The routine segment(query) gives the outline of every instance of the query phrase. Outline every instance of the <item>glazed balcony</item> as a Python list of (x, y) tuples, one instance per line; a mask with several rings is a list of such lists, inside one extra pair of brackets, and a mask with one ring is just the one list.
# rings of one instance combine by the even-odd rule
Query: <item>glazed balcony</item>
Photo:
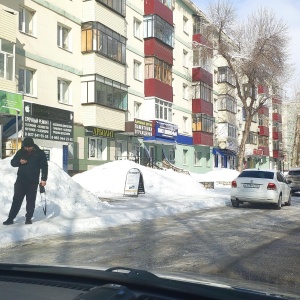
[(172, 66), (173, 64), (173, 49), (164, 44), (158, 40), (154, 38), (149, 38), (144, 40), (144, 51), (146, 58), (147, 56), (156, 57), (166, 62)]
[(148, 1), (144, 1), (144, 14), (147, 15), (157, 15), (159, 16), (173, 26), (173, 11), (168, 7), (158, 0), (146, 0)]
[(156, 79), (152, 78), (148, 79), (145, 79), (144, 83), (145, 97), (157, 97), (165, 100), (171, 102), (173, 102), (173, 90), (172, 86), (171, 86)]
[(212, 87), (213, 85), (213, 75), (207, 71), (200, 67), (196, 67), (192, 68), (192, 81), (195, 82), (199, 81), (203, 82), (208, 85)]
[(213, 104), (209, 102), (202, 99), (193, 99), (192, 102), (192, 113), (202, 113), (206, 114), (210, 116), (213, 116)]
[(265, 126), (258, 126), (259, 130), (259, 135), (265, 136), (269, 136), (269, 128)]
[(211, 133), (204, 132), (198, 131), (194, 131), (193, 134), (193, 144), (196, 145), (202, 145), (213, 146), (213, 134)]

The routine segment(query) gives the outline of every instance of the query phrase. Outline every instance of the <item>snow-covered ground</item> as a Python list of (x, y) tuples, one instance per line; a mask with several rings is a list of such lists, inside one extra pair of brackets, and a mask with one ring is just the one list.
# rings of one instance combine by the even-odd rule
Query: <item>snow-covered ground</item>
[[(91, 170), (70, 177), (56, 164), (49, 162), (49, 174), (46, 187), (47, 209), (47, 216), (43, 212), (44, 202), (38, 193), (35, 212), (32, 225), (24, 225), (25, 219), (25, 199), (19, 213), (15, 220), (15, 224), (7, 226), (1, 224), (6, 220), (11, 206), (13, 194), (13, 187), (16, 177), (17, 169), (10, 166), (11, 157), (0, 161), (0, 174), (2, 178), (0, 182), (0, 238), (2, 247), (11, 245), (19, 241), (53, 235), (64, 235), (107, 227), (142, 221), (182, 212), (220, 206), (224, 206), (229, 200), (229, 186), (223, 186), (216, 183), (230, 181), (237, 177), (238, 172), (233, 170), (215, 170), (202, 175), (193, 173), (191, 176), (175, 172), (171, 170), (156, 170), (142, 166), (130, 161), (115, 161), (96, 167)], [(138, 168), (143, 176), (145, 194), (139, 194), (138, 197), (124, 196), (124, 191), (127, 173), (131, 168)], [(215, 181), (215, 189), (205, 189), (199, 182), (202, 181)]]

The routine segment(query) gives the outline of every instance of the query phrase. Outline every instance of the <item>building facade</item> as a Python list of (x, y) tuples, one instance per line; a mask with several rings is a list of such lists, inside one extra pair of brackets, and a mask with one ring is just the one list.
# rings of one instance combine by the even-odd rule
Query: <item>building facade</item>
[[(2, 152), (1, 157), (11, 156), (21, 145), (21, 137), (32, 136), (40, 147), (47, 153), (50, 160), (55, 162), (71, 174), (81, 172), (110, 161), (126, 159), (158, 167), (170, 167), (179, 171), (185, 170), (197, 173), (205, 173), (215, 168), (235, 168), (237, 152), (243, 126), (243, 108), (237, 99), (234, 78), (224, 60), (213, 52), (213, 41), (207, 34), (208, 20), (201, 10), (190, 0), (120, 0), (116, 1), (94, 0), (73, 0), (72, 5), (67, 1), (21, 0), (15, 1), (3, 0), (0, 9), (1, 18), (5, 25), (0, 28), (0, 120)], [(262, 107), (253, 122), (246, 150), (245, 166), (254, 168), (258, 164), (268, 167), (273, 165), (279, 167), (282, 155), (281, 146), (281, 101), (279, 97), (274, 97), (271, 104)]]

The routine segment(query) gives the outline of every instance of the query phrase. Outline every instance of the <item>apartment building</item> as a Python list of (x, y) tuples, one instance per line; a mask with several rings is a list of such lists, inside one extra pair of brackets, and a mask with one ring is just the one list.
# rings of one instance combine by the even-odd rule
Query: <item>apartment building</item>
[[(11, 37), (14, 37), (14, 62), (13, 75), (9, 84), (11, 91), (19, 96), (15, 103), (11, 102), (11, 109), (10, 114), (14, 115), (13, 111), (18, 112), (22, 119), (20, 126), (14, 125), (17, 131), (21, 129), (20, 136), (32, 136), (38, 145), (45, 151), (48, 157), (66, 170), (68, 169), (69, 145), (73, 145), (73, 122), (78, 120), (76, 116), (74, 121), (74, 111), (80, 103), (80, 91), (81, 61), (80, 42), (76, 37), (80, 36), (81, 22), (81, 1), (72, 1), (75, 7), (71, 13), (67, 12), (69, 8), (69, 3), (62, 3), (54, 0), (49, 3), (45, 1), (9, 1), (3, 0), (2, 2), (5, 7), (4, 13), (12, 11), (11, 15), (16, 19), (10, 23), (15, 27), (11, 30)], [(0, 91), (9, 86), (1, 82)], [(21, 146), (20, 142), (16, 145), (12, 145), (15, 151)], [(1, 27), (1, 31), (8, 32), (6, 27)], [(8, 155), (6, 147), (4, 156)], [(10, 24), (5, 21), (3, 24)], [(4, 123), (5, 127), (9, 123)]]
[[(19, 131), (19, 137), (32, 136), (40, 147), (47, 153), (49, 160), (54, 161), (71, 174), (87, 170), (112, 160), (129, 159), (141, 163), (149, 161), (161, 167), (167, 160), (170, 166), (203, 174), (213, 168), (235, 168), (237, 151), (243, 123), (243, 109), (237, 100), (233, 76), (221, 57), (213, 57), (212, 42), (207, 35), (207, 18), (191, 0), (130, 0), (108, 1), (104, 0), (66, 1), (23, 0), (13, 1), (5, 0), (0, 12), (5, 25), (0, 28), (1, 48), (0, 54), (5, 57), (0, 78), (0, 122), (2, 130), (1, 139), (5, 139), (4, 156), (12, 155), (22, 143), (14, 144), (14, 134)], [(246, 151), (245, 164), (250, 167), (257, 164), (268, 165), (271, 151), (276, 165), (280, 160), (280, 120), (278, 111), (281, 105), (278, 98), (274, 98), (271, 108), (263, 107), (253, 122)], [(271, 119), (274, 124), (270, 135), (267, 124)], [(274, 116), (269, 117), (274, 108)]]

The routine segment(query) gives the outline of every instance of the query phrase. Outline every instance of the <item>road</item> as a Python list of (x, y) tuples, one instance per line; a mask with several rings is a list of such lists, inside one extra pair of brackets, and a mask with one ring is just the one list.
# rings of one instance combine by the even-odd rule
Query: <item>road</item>
[(228, 201), (224, 207), (195, 211), (117, 227), (112, 227), (91, 232), (69, 236), (27, 241), (8, 248), (0, 248), (0, 262), (44, 264), (58, 264), (82, 266), (104, 267), (121, 266), (152, 270), (163, 272), (185, 272), (206, 275), (218, 275), (233, 279), (238, 278), (275, 284), (300, 287), (300, 197), (292, 197), (292, 206), (284, 207), (280, 210), (275, 210), (265, 205), (254, 205), (245, 204), (233, 209)]

